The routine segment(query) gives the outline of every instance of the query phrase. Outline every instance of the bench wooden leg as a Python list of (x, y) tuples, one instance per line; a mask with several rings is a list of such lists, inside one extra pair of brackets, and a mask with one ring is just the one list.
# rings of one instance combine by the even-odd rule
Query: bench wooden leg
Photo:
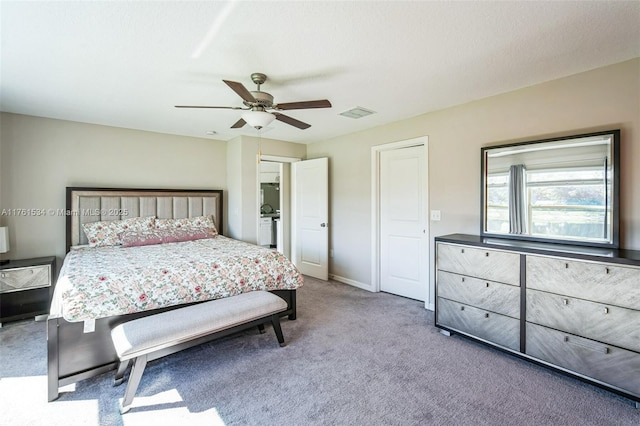
[(283, 335), (280, 323), (280, 318), (278, 314), (276, 314), (271, 316), (271, 322), (275, 332), (276, 336), (281, 347), (282, 347), (286, 346)]
[(118, 366), (114, 380), (114, 384), (112, 385), (117, 386), (124, 382), (124, 375), (129, 365), (131, 360), (125, 360), (127, 361), (123, 361), (119, 362)]
[(147, 355), (141, 355), (134, 360), (127, 386), (124, 399), (120, 408), (121, 415), (125, 413), (129, 410), (139, 384), (147, 362)]

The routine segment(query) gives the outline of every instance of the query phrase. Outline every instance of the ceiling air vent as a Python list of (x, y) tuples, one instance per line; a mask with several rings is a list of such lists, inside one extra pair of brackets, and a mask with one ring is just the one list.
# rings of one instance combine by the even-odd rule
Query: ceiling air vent
[(351, 118), (356, 119), (373, 114), (376, 112), (362, 107), (355, 107), (351, 109), (343, 112), (338, 115), (340, 115)]

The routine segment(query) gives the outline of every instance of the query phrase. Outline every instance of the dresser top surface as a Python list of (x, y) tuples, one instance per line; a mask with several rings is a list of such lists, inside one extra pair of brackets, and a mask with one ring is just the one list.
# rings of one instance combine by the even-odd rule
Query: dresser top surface
[(439, 236), (435, 238), (435, 242), (445, 242), (498, 249), (515, 251), (519, 252), (555, 256), (562, 256), (588, 260), (605, 261), (615, 263), (634, 265), (640, 265), (640, 251), (620, 249), (610, 249), (598, 247), (594, 247), (549, 243), (534, 242), (495, 238), (483, 237), (477, 235), (465, 234), (448, 234), (450, 235)]

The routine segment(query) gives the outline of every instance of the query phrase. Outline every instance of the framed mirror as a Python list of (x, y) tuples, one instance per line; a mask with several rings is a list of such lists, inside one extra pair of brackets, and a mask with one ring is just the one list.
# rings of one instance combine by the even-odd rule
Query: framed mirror
[(620, 130), (601, 132), (487, 147), (481, 148), (481, 236), (535, 241), (617, 248), (619, 243), (619, 160)]

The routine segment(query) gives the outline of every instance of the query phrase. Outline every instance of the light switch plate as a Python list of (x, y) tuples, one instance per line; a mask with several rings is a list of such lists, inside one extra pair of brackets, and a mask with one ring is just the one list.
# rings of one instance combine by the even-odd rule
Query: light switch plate
[(431, 210), (431, 212), (430, 217), (432, 221), (440, 221), (441, 219), (441, 214), (440, 210)]

